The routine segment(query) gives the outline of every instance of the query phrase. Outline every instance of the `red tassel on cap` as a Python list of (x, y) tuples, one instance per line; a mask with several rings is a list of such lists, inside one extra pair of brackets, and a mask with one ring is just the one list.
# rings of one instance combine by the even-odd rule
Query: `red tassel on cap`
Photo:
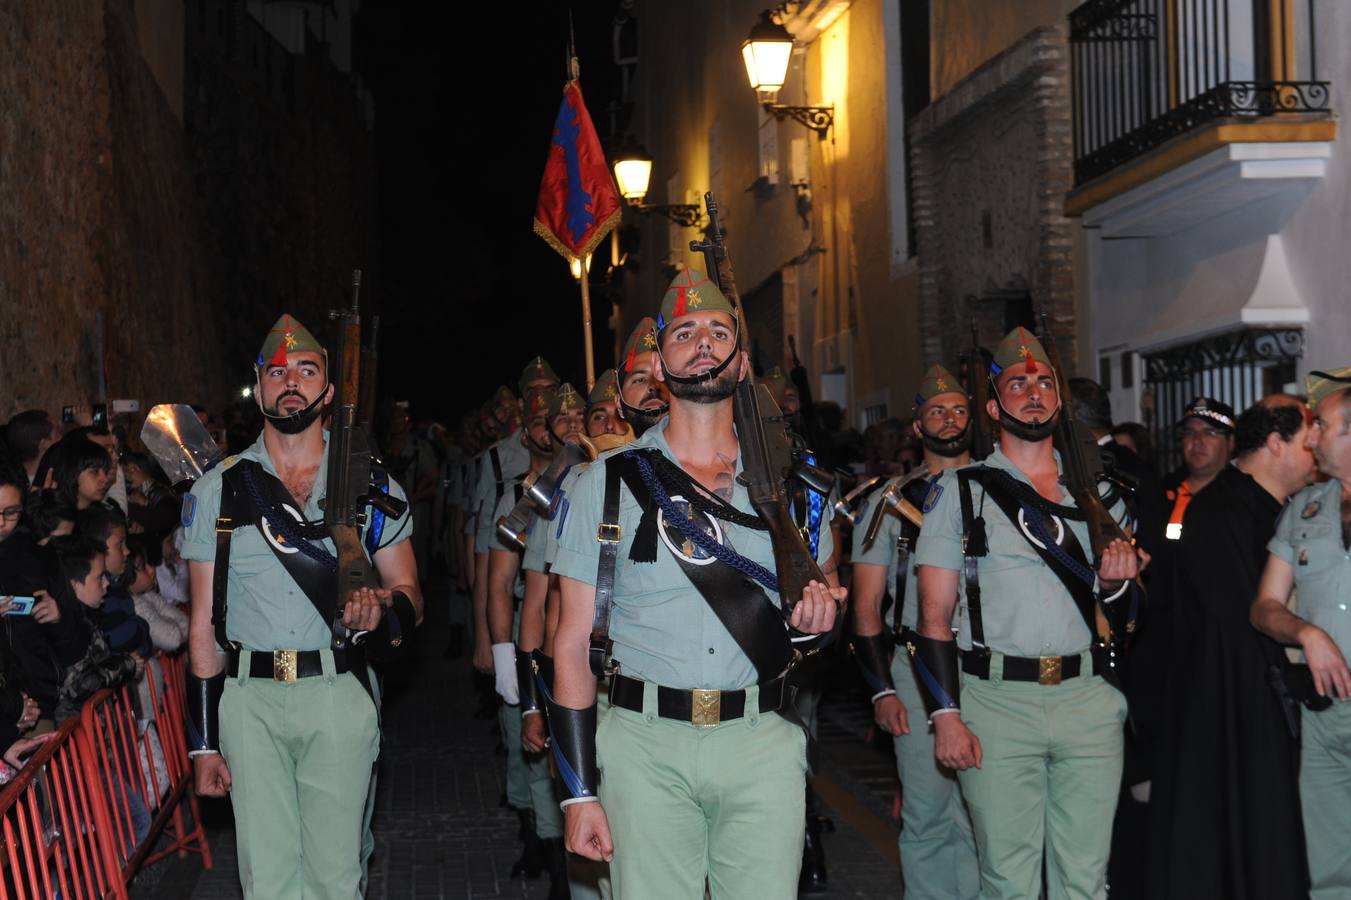
[(677, 286), (677, 297), (672, 314), (673, 319), (681, 317), (687, 313), (686, 286)]
[(273, 356), (267, 363), (268, 367), (278, 366), (283, 367), (287, 366), (287, 356), (285, 348), (287, 346), (284, 339), (279, 345)]

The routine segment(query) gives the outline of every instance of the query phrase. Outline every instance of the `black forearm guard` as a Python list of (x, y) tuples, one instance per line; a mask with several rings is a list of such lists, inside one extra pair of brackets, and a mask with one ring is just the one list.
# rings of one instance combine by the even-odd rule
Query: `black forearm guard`
[(855, 635), (851, 638), (850, 649), (866, 683), (872, 693), (874, 699), (883, 694), (895, 692), (895, 685), (891, 673), (891, 658), (894, 646), (891, 638), (881, 633), (873, 635)]
[(189, 672), (186, 679), (187, 701), (187, 716), (186, 727), (189, 752), (198, 751), (219, 752), (218, 709), (226, 678), (225, 671), (208, 678), (202, 678)]
[(379, 625), (364, 638), (362, 642), (366, 649), (368, 657), (377, 661), (386, 661), (396, 656), (402, 648), (407, 646), (416, 627), (416, 613), (409, 597), (400, 591), (394, 591), (391, 598), (391, 606), (387, 608), (381, 618)]
[(924, 636), (913, 630), (907, 630), (904, 636), (905, 646), (911, 657), (926, 710), (931, 718), (935, 712), (960, 709), (960, 677), (958, 671), (958, 650), (955, 640), (937, 640)]
[(515, 659), (521, 712), (539, 711), (543, 708), (533, 667), (533, 651), (524, 651), (517, 645)]
[(595, 798), (599, 781), (595, 741), (597, 721), (597, 708), (595, 704), (580, 710), (563, 707), (550, 700), (547, 708), (553, 751), (559, 774), (571, 800)]
[(837, 613), (834, 624), (831, 630), (816, 634), (807, 634), (798, 631), (789, 626), (789, 634), (793, 648), (806, 657), (812, 656), (820, 652), (835, 642), (841, 632), (845, 617), (843, 609), (837, 606)]

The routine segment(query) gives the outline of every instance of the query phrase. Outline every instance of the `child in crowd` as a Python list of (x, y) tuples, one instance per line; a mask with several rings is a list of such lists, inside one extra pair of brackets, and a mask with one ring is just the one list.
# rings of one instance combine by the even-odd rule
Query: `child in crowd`
[(79, 609), (72, 616), (78, 630), (77, 643), (85, 649), (76, 663), (66, 668), (58, 694), (55, 720), (59, 723), (79, 712), (81, 704), (101, 688), (121, 684), (140, 674), (143, 664), (134, 653), (112, 652), (98, 620), (98, 611), (103, 604), (107, 585), (106, 555), (103, 547), (83, 536), (73, 535), (52, 539), (62, 576), (68, 583), (79, 604)]
[(142, 534), (130, 536), (127, 541), (127, 565), (128, 589), (132, 597), (136, 614), (148, 624), (151, 641), (155, 649), (167, 653), (175, 652), (187, 642), (189, 619), (187, 614), (162, 596), (157, 589), (156, 574), (160, 561), (160, 542), (151, 537)]

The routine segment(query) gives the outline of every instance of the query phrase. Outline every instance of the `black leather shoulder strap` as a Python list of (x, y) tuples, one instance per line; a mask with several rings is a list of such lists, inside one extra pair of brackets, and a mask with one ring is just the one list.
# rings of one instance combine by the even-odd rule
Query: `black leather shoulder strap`
[(498, 447), (494, 445), (489, 448), (489, 457), (493, 471), (495, 486), (495, 500), (500, 500), (504, 493), (505, 487), (504, 478)]
[(984, 519), (975, 515), (970, 486), (973, 475), (972, 470), (966, 469), (958, 472), (959, 497), (963, 527), (963, 577), (965, 582), (968, 624), (974, 646), (982, 648), (986, 646), (984, 638), (980, 587), (978, 569), (978, 557), (986, 555), (987, 546)]
[(590, 665), (593, 672), (599, 676), (605, 673), (608, 665), (609, 647), (608, 631), (612, 608), (616, 561), (620, 540), (622, 536), (619, 521), (621, 466), (615, 463), (616, 456), (605, 460), (605, 484), (602, 515), (596, 536), (600, 546), (599, 558), (595, 588), (595, 605), (590, 646)]
[(222, 478), (220, 503), (216, 525), (216, 548), (213, 571), (212, 594), (212, 623), (218, 646), (227, 651), (235, 648), (226, 636), (226, 626), (229, 558), (234, 528), (244, 524), (238, 520), (238, 504), (233, 479)]

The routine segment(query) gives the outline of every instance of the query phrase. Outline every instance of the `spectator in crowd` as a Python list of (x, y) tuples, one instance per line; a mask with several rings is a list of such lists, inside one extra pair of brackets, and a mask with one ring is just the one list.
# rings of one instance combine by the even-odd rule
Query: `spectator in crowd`
[(59, 497), (53, 489), (30, 491), (25, 513), (25, 522), (29, 535), (38, 546), (45, 546), (52, 537), (72, 534), (75, 526), (76, 510)]
[(7, 459), (0, 459), (0, 596), (33, 596), (36, 601), (30, 614), (25, 616), (7, 615), (0, 618), (0, 649), (12, 682), (36, 702), (45, 728), (50, 728), (55, 711), (62, 670), (75, 659), (74, 635), (69, 611), (73, 601), (60, 575), (55, 556), (48, 548), (39, 545), (20, 527), (23, 514), (22, 498), (27, 479), (22, 468)]
[(139, 675), (143, 664), (134, 654), (114, 652), (109, 647), (98, 619), (98, 612), (103, 603), (107, 585), (104, 550), (94, 541), (77, 534), (52, 540), (62, 575), (79, 604), (78, 610), (71, 616), (78, 628), (73, 644), (80, 649), (76, 661), (63, 670), (56, 709), (57, 724), (79, 713), (80, 705), (101, 688), (120, 685)]
[(1137, 455), (1151, 470), (1157, 474), (1157, 470), (1153, 442), (1145, 426), (1137, 422), (1127, 422), (1114, 425), (1111, 431), (1112, 437), (1116, 443), (1129, 449)]
[(175, 652), (186, 644), (189, 621), (188, 614), (161, 596), (156, 585), (156, 570), (161, 561), (159, 541), (147, 535), (130, 535), (127, 540), (127, 555), (128, 589), (132, 597), (136, 614), (147, 623), (152, 644), (156, 650), (168, 653)]
[(99, 621), (110, 649), (115, 652), (130, 652), (143, 659), (151, 654), (151, 646), (148, 623), (136, 615), (134, 603), (127, 587), (127, 529), (125, 520), (118, 512), (99, 506), (95, 506), (80, 512), (76, 525), (76, 533), (92, 541), (102, 549), (107, 580), (105, 596), (99, 606)]
[(112, 459), (107, 450), (78, 432), (72, 432), (51, 447), (39, 467), (37, 485), (54, 489), (59, 498), (79, 511), (94, 505), (106, 505), (112, 482)]
[(1268, 676), (1284, 663), (1283, 648), (1250, 626), (1250, 613), (1278, 516), (1290, 495), (1312, 482), (1315, 460), (1305, 442), (1310, 425), (1301, 399), (1277, 394), (1244, 412), (1235, 423), (1236, 465), (1224, 466), (1187, 508), (1182, 536), (1167, 573), (1174, 582), (1174, 652), (1160, 719), (1158, 754), (1150, 793), (1151, 839), (1148, 866), (1151, 898), (1292, 898), (1307, 895), (1307, 874), (1296, 780), (1297, 744)]
[(28, 410), (14, 415), (5, 427), (4, 436), (10, 451), (25, 470), (29, 486), (31, 486), (40, 461), (45, 453), (56, 441), (59, 435), (56, 427), (45, 410)]
[(190, 603), (190, 583), (187, 563), (181, 558), (182, 530), (179, 526), (160, 541), (160, 562), (156, 569), (156, 580), (159, 592), (166, 600), (180, 607), (188, 607)]
[(129, 450), (122, 453), (120, 461), (124, 479), (128, 487), (128, 533), (147, 533), (159, 538), (173, 530), (179, 522), (181, 502), (161, 479), (158, 468), (147, 454)]

